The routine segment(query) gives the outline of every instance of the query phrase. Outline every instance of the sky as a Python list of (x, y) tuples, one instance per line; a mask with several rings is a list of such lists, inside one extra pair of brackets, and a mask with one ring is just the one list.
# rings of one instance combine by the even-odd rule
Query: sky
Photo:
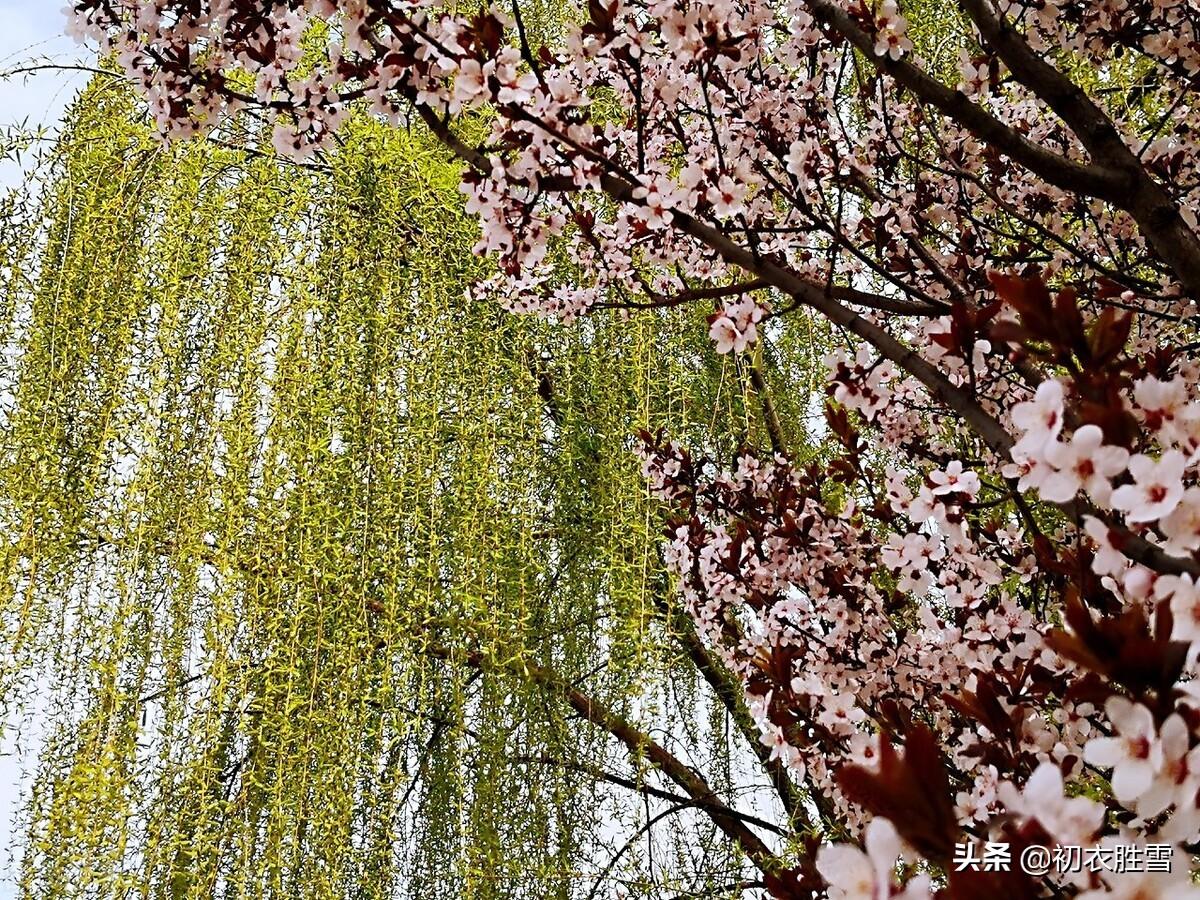
[[(0, 74), (26, 65), (71, 64), (82, 60), (91, 62), (89, 51), (64, 35), (65, 0), (0, 0)], [(43, 72), (0, 79), (0, 128), (27, 120), (29, 126), (43, 125), (53, 128), (67, 104), (86, 78), (86, 73)], [(0, 162), (0, 187), (11, 186), (21, 178), (20, 168), (12, 162)]]
[[(0, 0), (0, 74), (26, 65), (67, 64), (91, 60), (88, 51), (64, 35), (65, 0)], [(53, 130), (67, 104), (86, 79), (85, 73), (43, 72), (0, 79), (0, 128), (24, 121), (31, 127), (43, 125)], [(16, 742), (9, 727), (0, 738), (0, 900), (10, 900), (16, 896), (12, 881), (13, 817), (18, 807), (22, 789), (28, 783), (21, 775), (31, 761), (31, 745), (36, 744), (37, 725), (34, 721), (24, 729), (26, 739)], [(22, 178), (20, 167), (11, 161), (0, 161), (0, 189), (13, 186)]]

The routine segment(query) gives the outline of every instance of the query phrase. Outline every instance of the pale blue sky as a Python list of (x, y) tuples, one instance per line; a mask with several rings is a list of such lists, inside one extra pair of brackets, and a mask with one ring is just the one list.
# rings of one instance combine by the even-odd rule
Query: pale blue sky
[[(8, 71), (24, 64), (57, 63), (67, 64), (91, 58), (87, 50), (63, 34), (65, 0), (0, 0), (0, 71)], [(30, 125), (54, 125), (73, 94), (87, 77), (81, 73), (46, 72), (0, 80), (0, 124), (6, 125), (27, 119)], [(0, 163), (0, 185), (12, 185), (21, 175), (14, 165)]]

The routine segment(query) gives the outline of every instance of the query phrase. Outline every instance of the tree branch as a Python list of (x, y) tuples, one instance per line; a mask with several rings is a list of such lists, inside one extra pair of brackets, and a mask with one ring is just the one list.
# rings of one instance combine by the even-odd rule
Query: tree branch
[(741, 685), (734, 677), (708, 650), (701, 641), (690, 621), (677, 609), (673, 610), (662, 595), (656, 594), (656, 604), (669, 625), (672, 634), (688, 654), (689, 658), (703, 676), (716, 696), (729, 712), (735, 726), (766, 771), (779, 798), (795, 829), (799, 831), (811, 829), (811, 823), (803, 806), (803, 797), (780, 760), (770, 758), (769, 750), (763, 745), (743, 700), (744, 691)]
[(861, 28), (841, 5), (830, 0), (805, 0), (814, 17), (850, 42), (882, 71), (985, 141), (1045, 180), (1065, 190), (1100, 197), (1109, 196), (1129, 187), (1124, 174), (1099, 165), (1083, 165), (1056, 154), (1034, 143), (971, 101), (962, 93), (947, 87), (910, 62), (875, 54), (875, 38)]
[(1129, 212), (1150, 245), (1171, 268), (1184, 286), (1193, 296), (1200, 297), (1200, 241), (1184, 220), (1177, 206), (1164, 188), (1148, 173), (1105, 112), (1089, 98), (1085, 91), (1032, 49), (1022, 35), (992, 10), (987, 0), (960, 0), (961, 5), (1016, 78), (1043, 100), (1076, 135), (1096, 163), (1121, 176), (1121, 182), (1094, 194)]
[[(676, 211), (673, 220), (677, 228), (715, 250), (725, 261), (739, 267), (823, 314), (827, 319), (872, 345), (879, 353), (922, 383), (936, 400), (960, 415), (969, 428), (1001, 459), (1008, 459), (1014, 440), (1007, 430), (965, 390), (958, 386), (911, 347), (905, 345), (881, 327), (850, 310), (820, 286), (780, 264), (749, 251), (721, 231), (681, 211)], [(1109, 523), (1109, 527), (1119, 536), (1124, 554), (1161, 574), (1189, 574), (1200, 578), (1200, 565), (1194, 560), (1174, 557), (1123, 526)], [(465, 161), (486, 172), (491, 170), (484, 155), (467, 146), (427, 108), (418, 104), (422, 116), (442, 141)], [(634, 183), (610, 171), (599, 174), (600, 186), (614, 201), (637, 205)], [(1105, 519), (1089, 504), (1078, 500), (1055, 505), (1075, 520), (1083, 514)], [(869, 38), (839, 9), (829, 14), (844, 20), (865, 42)], [(904, 65), (944, 91), (948, 90), (913, 67), (888, 60), (889, 65)], [(807, 0), (811, 6), (827, 9), (827, 0)], [(575, 186), (568, 182), (553, 189), (576, 190)], [(560, 137), (555, 130), (541, 122), (541, 126), (553, 136)], [(963, 94), (951, 92), (964, 102)], [(873, 41), (866, 52), (873, 54)], [(966, 105), (983, 112), (968, 101)]]
[(697, 806), (705, 811), (716, 826), (738, 845), (758, 870), (768, 875), (785, 867), (782, 862), (746, 824), (740, 814), (723, 803), (702, 777), (646, 734), (624, 719), (613, 710), (568, 682), (551, 669), (519, 659), (507, 662), (496, 662), (478, 651), (456, 651), (432, 644), (425, 647), (423, 652), (436, 658), (465, 663), (477, 668), (507, 672), (543, 689), (563, 700), (584, 719), (608, 733), (626, 747), (631, 755), (647, 759), (683, 790)]

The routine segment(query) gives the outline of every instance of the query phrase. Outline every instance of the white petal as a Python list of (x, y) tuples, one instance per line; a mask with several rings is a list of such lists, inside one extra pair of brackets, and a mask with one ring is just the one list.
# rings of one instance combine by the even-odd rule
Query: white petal
[(1140, 797), (1137, 804), (1137, 812), (1140, 817), (1148, 819), (1158, 815), (1174, 802), (1175, 786), (1166, 778), (1159, 778)]
[(1073, 472), (1069, 470), (1055, 472), (1047, 477), (1038, 489), (1041, 497), (1046, 501), (1058, 503), (1066, 502), (1074, 498), (1080, 487), (1080, 482)]
[(1154, 767), (1147, 761), (1126, 759), (1115, 768), (1111, 780), (1114, 795), (1116, 799), (1128, 808), (1135, 801), (1150, 788), (1155, 774)]
[(875, 817), (866, 828), (865, 844), (868, 855), (878, 870), (889, 873), (893, 870), (902, 850), (900, 838), (893, 824), (887, 818)]
[(1123, 742), (1116, 738), (1101, 737), (1089, 740), (1084, 749), (1084, 759), (1091, 765), (1102, 767), (1113, 767), (1125, 757), (1122, 751)]
[[(847, 891), (853, 891), (861, 884), (873, 885), (874, 881), (873, 869), (867, 855), (857, 848), (847, 844), (838, 844), (820, 848), (817, 856), (816, 867), (821, 876), (832, 886)], [(848, 895), (857, 898), (857, 894)], [(868, 900), (869, 896), (862, 900)]]

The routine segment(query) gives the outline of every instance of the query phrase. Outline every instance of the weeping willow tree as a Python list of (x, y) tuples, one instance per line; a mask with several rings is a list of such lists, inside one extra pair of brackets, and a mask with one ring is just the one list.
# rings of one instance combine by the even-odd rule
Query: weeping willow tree
[(4, 395), (0, 503), (3, 526), (0, 698), (8, 728), (36, 735), (40, 749), (21, 815), (17, 873), (21, 897), (262, 898), (737, 896), (751, 881), (740, 852), (702, 804), (671, 800), (654, 747), (686, 762), (731, 809), (797, 803), (776, 789), (743, 739), (745, 710), (675, 614), (657, 551), (661, 523), (631, 452), (636, 427), (659, 427), (724, 453), (737, 441), (802, 440), (812, 343), (773, 343), (749, 369), (715, 356), (693, 312), (597, 317), (565, 330), (472, 300), (465, 288), (485, 272), (471, 253), (478, 227), (459, 210), (458, 172), (424, 135), (353, 121), (335, 153), (309, 167), (282, 163), (254, 150), (253, 124), (228, 142), (167, 148), (154, 142), (121, 83), (101, 76), (77, 100), (55, 149), (0, 216)]

